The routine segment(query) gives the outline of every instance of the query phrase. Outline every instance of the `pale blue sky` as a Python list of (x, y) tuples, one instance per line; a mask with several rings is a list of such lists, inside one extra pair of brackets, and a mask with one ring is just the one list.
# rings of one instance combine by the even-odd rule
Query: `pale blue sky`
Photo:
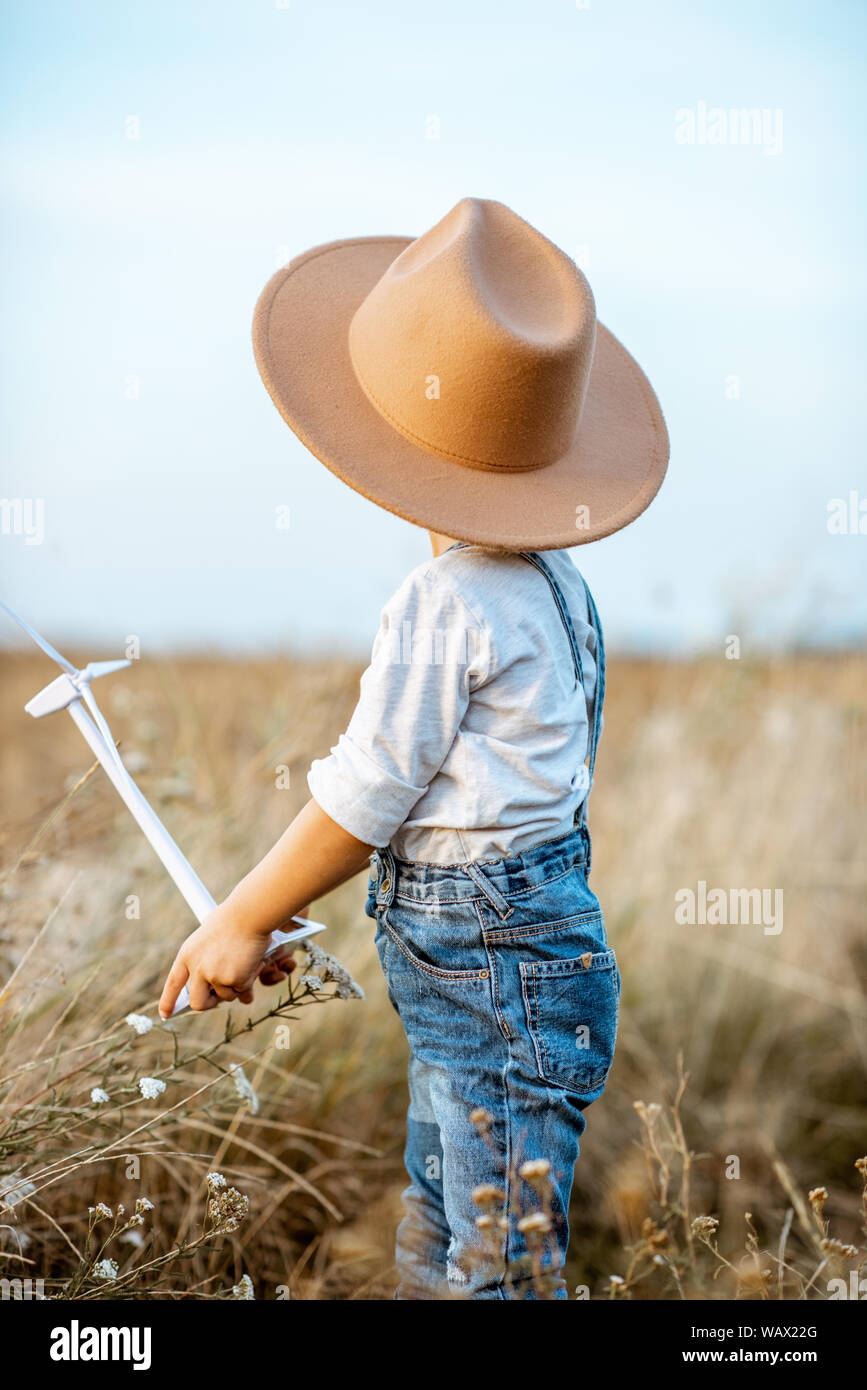
[[(316, 243), (350, 235), (422, 232), (465, 195), (500, 198), (586, 264), (601, 319), (628, 345), (655, 383), (672, 434), (672, 467), (660, 497), (632, 528), (575, 554), (596, 593), (611, 646), (658, 651), (719, 650), (728, 632), (771, 645), (865, 639), (867, 632), (866, 536), (828, 534), (828, 499), (867, 493), (864, 404), (864, 4), (837, 1), (592, 0), (585, 10), (566, 0), (337, 4), (300, 0), (153, 0), (139, 5), (9, 0), (0, 7), (4, 33), (0, 111), (3, 165), (2, 496), (45, 499), (45, 542), (0, 535), (4, 597), (58, 644), (88, 640), (96, 657), (136, 632), (147, 650), (194, 647), (250, 650), (312, 646), (361, 654), (369, 647), (382, 603), (426, 550), (424, 535), (347, 490), (307, 453), (279, 418), (257, 377), (249, 327), (256, 296), (278, 263)], [(677, 143), (675, 112), (700, 106), (780, 111), (783, 148)], [(275, 529), (275, 507), (290, 507), (290, 530)], [(439, 139), (426, 139), (428, 117), (439, 118)]]

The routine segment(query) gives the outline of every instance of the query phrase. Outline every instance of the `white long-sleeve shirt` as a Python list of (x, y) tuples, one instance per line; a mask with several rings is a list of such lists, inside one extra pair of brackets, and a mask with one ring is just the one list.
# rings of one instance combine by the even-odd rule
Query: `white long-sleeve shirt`
[(575, 810), (585, 797), (589, 718), (596, 686), (596, 633), (589, 622), (585, 586), (567, 551), (544, 552), (567, 602), (581, 656), (583, 690), (577, 682), (568, 636), (548, 581), (526, 558), (472, 547), (453, 549), (413, 570), (383, 610), (370, 664), (361, 679), (360, 698), (348, 727), (327, 758), (314, 761), (308, 775), (309, 790), (324, 811), (354, 837), (378, 847), (389, 845), (399, 859), (445, 864), (494, 859), (521, 852), (572, 829)]

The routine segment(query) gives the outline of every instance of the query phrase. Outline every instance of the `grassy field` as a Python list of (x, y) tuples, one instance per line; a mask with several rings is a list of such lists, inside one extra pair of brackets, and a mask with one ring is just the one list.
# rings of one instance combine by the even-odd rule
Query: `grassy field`
[[(851, 654), (677, 664), (611, 659), (606, 721), (592, 806), (593, 877), (624, 978), (619, 1049), (606, 1094), (591, 1108), (574, 1190), (569, 1285), (596, 1298), (825, 1298), (865, 1262), (864, 1196), (867, 1098), (867, 795), (867, 656)], [(39, 655), (3, 658), (2, 903), (0, 1026), (0, 1277), (42, 1280), (47, 1296), (240, 1297), (313, 1299), (389, 1298), (394, 1287), (392, 1242), (402, 1184), (405, 1042), (384, 993), (359, 878), (314, 907), (330, 925), (328, 944), (366, 990), (365, 1002), (263, 991), (251, 1012), (236, 1006), (139, 1033), (123, 1020), (130, 1011), (154, 1019), (159, 984), (190, 922), (182, 903), (101, 772), (66, 715), (31, 722), (22, 705), (55, 674)], [(274, 840), (306, 796), (305, 769), (334, 742), (353, 708), (359, 669), (335, 662), (152, 661), (100, 683), (99, 697), (134, 775), (217, 898)], [(782, 926), (678, 924), (675, 894), (702, 881), (710, 888), (783, 890)], [(211, 1171), (225, 1175), (227, 1188), (207, 1187)]]

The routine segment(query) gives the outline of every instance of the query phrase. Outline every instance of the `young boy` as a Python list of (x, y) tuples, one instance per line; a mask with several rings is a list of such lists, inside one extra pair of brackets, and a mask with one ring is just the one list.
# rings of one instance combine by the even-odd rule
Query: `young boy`
[(398, 1299), (563, 1297), (568, 1201), (586, 1107), (602, 1093), (613, 1054), (621, 979), (589, 881), (590, 851), (586, 812), (602, 718), (605, 649), (595, 603), (565, 549), (619, 530), (648, 506), (665, 476), (669, 442), (656, 398), (638, 365), (597, 320), (585, 277), (557, 247), (499, 202), (465, 198), (423, 237), (346, 240), (314, 248), (273, 276), (257, 304), (253, 338), (259, 370), (279, 411), (310, 450), (357, 491), (429, 531), (434, 557), (411, 573), (386, 607), (352, 721), (327, 759), (314, 761), (308, 777), (311, 798), (275, 846), (182, 946), (160, 999), (164, 1017), (187, 979), (194, 1010), (252, 996), (254, 980), (280, 974), (262, 960), (271, 931), (372, 861), (367, 905), (389, 991), (410, 1043), (406, 1211), (397, 1236)]

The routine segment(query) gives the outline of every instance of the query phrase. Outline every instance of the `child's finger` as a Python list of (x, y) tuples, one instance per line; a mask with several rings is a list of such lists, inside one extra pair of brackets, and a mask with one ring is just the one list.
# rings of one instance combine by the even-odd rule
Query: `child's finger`
[(193, 1011), (204, 1011), (215, 1007), (220, 1001), (212, 990), (209, 982), (200, 974), (195, 975), (190, 977), (189, 984), (190, 1006)]
[(260, 968), (259, 973), (259, 979), (261, 983), (268, 986), (277, 985), (283, 982), (287, 976), (295, 967), (296, 963), (293, 957), (288, 956), (281, 958), (272, 957), (266, 960)]
[(239, 992), (232, 987), (211, 982), (210, 988), (217, 997), (224, 1002), (234, 1002), (239, 996)]
[(180, 957), (176, 957), (165, 983), (159, 1003), (158, 1010), (161, 1018), (166, 1019), (170, 1017), (178, 997), (189, 976), (189, 972)]
[(259, 976), (260, 983), (266, 986), (271, 986), (279, 984), (286, 978), (283, 972), (268, 965), (262, 967)]

